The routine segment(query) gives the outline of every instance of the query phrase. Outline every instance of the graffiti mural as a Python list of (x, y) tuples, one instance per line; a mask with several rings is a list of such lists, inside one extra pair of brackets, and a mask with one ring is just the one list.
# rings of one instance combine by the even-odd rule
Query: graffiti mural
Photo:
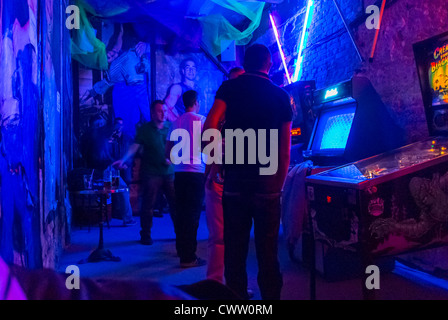
[[(62, 80), (56, 80), (56, 69), (60, 75), (64, 64), (61, 57), (62, 34), (67, 32), (53, 26), (59, 25), (63, 18), (59, 4), (55, 6), (52, 0), (43, 1), (31, 0), (1, 0), (1, 11), (0, 67), (2, 74), (0, 81), (0, 129), (1, 133), (0, 148), (1, 203), (0, 218), (0, 254), (7, 263), (14, 263), (31, 268), (50, 266), (55, 263), (55, 257), (48, 257), (55, 253), (55, 243), (48, 244), (52, 237), (48, 230), (50, 224), (53, 234), (62, 224), (63, 219), (55, 224), (54, 219), (50, 218), (61, 202), (62, 193), (56, 190), (62, 183), (60, 153), (63, 148), (59, 132), (61, 127), (61, 105), (66, 104), (67, 96), (61, 96)], [(57, 69), (54, 64), (53, 57), (59, 57), (56, 59)]]
[[(180, 94), (190, 89), (196, 90), (199, 94), (200, 114), (207, 115), (213, 103), (216, 91), (225, 79), (224, 75), (203, 53), (178, 53), (174, 55), (167, 55), (164, 50), (160, 49), (156, 51), (156, 93), (157, 99), (165, 100), (168, 108), (168, 115), (173, 115), (176, 119), (175, 113), (181, 103)], [(176, 96), (175, 92), (176, 86), (181, 89)]]

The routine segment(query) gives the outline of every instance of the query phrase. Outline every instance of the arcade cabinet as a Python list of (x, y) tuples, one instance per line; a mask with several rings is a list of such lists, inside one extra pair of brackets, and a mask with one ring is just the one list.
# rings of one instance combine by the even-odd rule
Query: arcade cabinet
[[(286, 178), (285, 187), (283, 222), (286, 227), (290, 226), (290, 230), (284, 230), (288, 237), (294, 238), (294, 233), (302, 232), (301, 243), (290, 249), (290, 258), (299, 259), (305, 262), (310, 261), (310, 249), (313, 242), (310, 237), (310, 227), (304, 222), (306, 213), (298, 208), (308, 206), (309, 200), (303, 192), (307, 176), (318, 174), (339, 166), (389, 151), (402, 146), (404, 142), (404, 135), (402, 130), (395, 122), (368, 78), (356, 76), (341, 83), (315, 91), (313, 111), (316, 116), (310, 135), (307, 149), (303, 152), (305, 161), (312, 164), (307, 168), (307, 173), (297, 171), (296, 176)], [(342, 273), (337, 262), (340, 258), (344, 261), (347, 257), (338, 253), (332, 256), (322, 254), (319, 258), (327, 265), (331, 266), (324, 275), (328, 280), (338, 280)], [(291, 231), (298, 220), (303, 224), (302, 230)], [(285, 189), (292, 184), (297, 192)], [(292, 183), (287, 179), (293, 179)], [(295, 206), (289, 204), (295, 202)], [(356, 265), (352, 263), (348, 265)]]
[(293, 110), (293, 119), (291, 133), (291, 164), (293, 165), (303, 161), (303, 152), (308, 145), (309, 140), (313, 127), (315, 119), (315, 114), (313, 111), (313, 105), (315, 86), (315, 81), (297, 81), (283, 88), (289, 93)]
[(305, 159), (311, 160), (315, 166), (337, 166), (352, 162), (391, 150), (402, 146), (404, 142), (404, 135), (402, 130), (395, 122), (378, 94), (368, 79), (364, 77), (354, 77), (348, 80), (333, 86), (322, 89), (315, 92), (314, 105), (317, 116), (305, 155)]

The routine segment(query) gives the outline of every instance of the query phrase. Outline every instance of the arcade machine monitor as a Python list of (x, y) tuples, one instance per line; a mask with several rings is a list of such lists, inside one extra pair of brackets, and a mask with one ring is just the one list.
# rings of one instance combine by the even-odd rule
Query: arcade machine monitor
[(444, 135), (448, 135), (448, 31), (442, 34), (415, 44), (413, 46), (422, 95), (429, 132), (431, 136)]
[(404, 140), (402, 129), (397, 126), (386, 107), (368, 79), (364, 77), (353, 77), (351, 79), (333, 86), (316, 91), (314, 99), (315, 103), (314, 108), (317, 116), (307, 149), (305, 152), (306, 158), (312, 160), (315, 166), (336, 166), (359, 160), (403, 146)]

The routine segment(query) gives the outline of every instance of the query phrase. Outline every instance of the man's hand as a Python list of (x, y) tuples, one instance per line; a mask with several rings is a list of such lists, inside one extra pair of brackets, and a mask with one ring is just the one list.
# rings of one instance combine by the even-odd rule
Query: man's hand
[(113, 163), (112, 162), (112, 167), (116, 168), (117, 169), (126, 169), (128, 168), (126, 164), (123, 160), (119, 159), (121, 160), (118, 160)]

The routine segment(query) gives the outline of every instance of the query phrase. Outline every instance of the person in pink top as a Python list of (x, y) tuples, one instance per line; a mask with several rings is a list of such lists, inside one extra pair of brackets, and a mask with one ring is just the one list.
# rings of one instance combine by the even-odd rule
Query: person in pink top
[[(209, 232), (208, 245), (208, 252), (207, 279), (214, 280), (224, 284), (224, 247), (223, 230), (224, 226), (223, 219), (222, 197), (223, 193), (223, 174), (222, 165), (216, 163), (212, 163), (206, 167), (205, 200), (206, 217), (207, 227)], [(240, 67), (234, 67), (229, 72), (229, 80), (237, 78), (240, 75), (244, 73), (244, 69)], [(223, 118), (221, 124), (221, 129), (224, 122)]]

